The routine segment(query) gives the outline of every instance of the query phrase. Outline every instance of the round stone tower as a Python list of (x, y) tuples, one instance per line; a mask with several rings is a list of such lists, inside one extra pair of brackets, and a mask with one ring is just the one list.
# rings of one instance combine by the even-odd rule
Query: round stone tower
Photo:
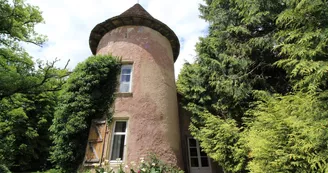
[[(118, 91), (114, 107), (113, 123), (109, 126), (107, 138), (108, 144), (104, 146), (106, 153), (103, 157), (113, 161), (115, 156), (122, 156), (123, 162), (128, 163), (132, 161), (138, 161), (140, 157), (144, 157), (151, 153), (155, 153), (160, 159), (178, 166), (182, 166), (181, 146), (176, 85), (175, 86), (174, 67), (174, 63), (178, 56), (180, 47), (178, 38), (172, 30), (166, 25), (153, 17), (139, 4), (135, 5), (120, 15), (109, 19), (95, 26), (90, 35), (89, 43), (92, 53), (97, 55), (104, 54), (111, 54), (115, 56), (121, 57), (123, 65), (128, 65), (130, 71), (122, 71), (121, 77), (121, 83), (125, 81), (122, 74), (131, 71), (128, 82), (128, 87), (123, 88), (123, 92)], [(112, 130), (117, 128), (114, 126), (124, 126), (125, 130)], [(121, 121), (126, 123), (115, 125), (115, 121)], [(117, 146), (121, 145), (124, 143), (123, 149)], [(115, 135), (122, 135), (116, 138)], [(121, 89), (122, 85), (117, 88)]]

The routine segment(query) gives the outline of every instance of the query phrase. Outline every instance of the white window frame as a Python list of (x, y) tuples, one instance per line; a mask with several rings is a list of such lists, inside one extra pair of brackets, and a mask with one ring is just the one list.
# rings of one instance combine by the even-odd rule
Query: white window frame
[[(199, 141), (191, 137), (187, 137), (188, 153), (189, 164), (189, 168), (190, 168), (192, 173), (195, 172), (211, 172), (211, 165), (210, 158), (207, 156), (201, 156), (201, 148), (199, 144)], [(208, 167), (203, 167), (201, 163), (201, 158), (203, 157), (207, 157), (208, 163)], [(191, 164), (191, 158), (195, 158), (197, 157), (198, 163), (198, 167), (192, 167)], [(191, 157), (190, 148), (196, 148), (197, 150), (197, 156), (192, 156)], [(190, 147), (190, 141), (188, 140), (193, 139), (196, 141), (196, 146), (194, 147)]]
[[(126, 143), (127, 137), (128, 121), (129, 120), (115, 120), (113, 123), (112, 133), (111, 138), (111, 144), (110, 148), (109, 159), (111, 163), (122, 163), (124, 161), (125, 157)], [(123, 158), (120, 158), (120, 160), (112, 160), (112, 155), (114, 143), (114, 136), (116, 135), (124, 135), (123, 153)], [(126, 123), (126, 127), (125, 132), (115, 132), (116, 124), (118, 122), (124, 122)]]
[[(132, 87), (133, 71), (133, 64), (123, 64), (121, 68), (120, 78), (119, 81), (120, 79), (119, 84), (119, 93), (132, 93)], [(131, 69), (130, 75), (129, 88), (127, 92), (122, 92), (121, 90), (122, 78), (123, 72), (122, 74), (123, 70), (124, 69)]]

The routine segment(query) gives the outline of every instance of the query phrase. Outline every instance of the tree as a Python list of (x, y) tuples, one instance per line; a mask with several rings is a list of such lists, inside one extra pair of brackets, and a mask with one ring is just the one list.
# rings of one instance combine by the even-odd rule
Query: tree
[(57, 91), (61, 89), (62, 84), (65, 82), (64, 77), (68, 75), (67, 70), (61, 69), (55, 67), (55, 62), (45, 62), (39, 61), (37, 67), (32, 58), (20, 45), (21, 42), (31, 43), (41, 47), (44, 42), (45, 37), (36, 33), (34, 29), (36, 24), (43, 22), (42, 14), (37, 7), (27, 4), (22, 0), (15, 0), (11, 1), (5, 0), (0, 0), (0, 163), (14, 170), (19, 170), (40, 169), (47, 166), (47, 160), (49, 153), (49, 147), (51, 143), (48, 129), (52, 121), (54, 109), (57, 103)]
[(256, 95), (259, 101), (254, 109), (249, 111), (249, 114), (254, 117), (254, 121), (249, 124), (248, 141), (248, 146), (251, 150), (249, 168), (251, 172), (317, 172), (327, 172), (328, 168), (327, 145), (327, 132), (325, 127), (327, 120), (327, 76), (326, 72), (328, 59), (327, 55), (328, 51), (327, 46), (328, 35), (327, 30), (327, 20), (328, 14), (327, 12), (328, 2), (319, 0), (309, 1), (308, 0), (300, 1), (293, 0), (279, 2), (284, 6), (284, 10), (278, 14), (275, 21), (277, 27), (274, 37), (276, 45), (273, 49), (277, 51), (280, 59), (274, 64), (285, 70), (293, 87), (293, 92), (284, 95), (259, 92)]
[(209, 33), (207, 37), (201, 38), (197, 46), (198, 58), (194, 64), (185, 66), (179, 77), (177, 86), (179, 91), (184, 97), (184, 101), (185, 108), (193, 114), (191, 130), (193, 136), (199, 139), (204, 150), (226, 170), (232, 172), (245, 172), (248, 160), (248, 150), (242, 138), (244, 131), (244, 118), (248, 117), (245, 112), (251, 107), (251, 103), (254, 99), (252, 92), (257, 89), (265, 90), (273, 92), (285, 93), (289, 91), (289, 84), (286, 82), (285, 73), (282, 69), (276, 67), (272, 64), (277, 60), (277, 53), (271, 49), (274, 45), (273, 41), (273, 31), (275, 30), (274, 15), (278, 13), (281, 5), (276, 4), (272, 1), (263, 1), (263, 5), (256, 1), (254, 4), (271, 13), (265, 13), (250, 17), (247, 11), (251, 3), (247, 1), (223, 0), (214, 0), (212, 1), (206, 1), (206, 5), (201, 5), (200, 9), (202, 18), (210, 22)]
[(327, 139), (328, 141), (327, 128), (328, 122), (327, 101), (327, 97), (319, 97), (309, 94), (299, 92), (295, 94), (282, 96), (277, 94), (272, 95), (262, 91), (255, 94), (259, 97), (259, 101), (254, 109), (248, 112), (255, 117), (254, 121), (249, 122), (246, 139), (247, 146), (250, 150), (249, 156), (251, 159), (248, 165), (250, 172), (258, 173), (267, 172), (292, 172), (301, 173), (305, 172), (309, 173), (328, 172), (328, 152)]
[[(298, 99), (300, 95), (309, 98), (315, 98), (320, 95), (319, 102), (314, 99), (308, 101), (323, 104), (326, 87), (327, 49), (326, 45), (327, 37), (327, 2), (319, 0), (312, 1), (280, 0), (205, 0), (206, 4), (200, 6), (201, 17), (210, 23), (208, 36), (201, 38), (197, 46), (198, 58), (194, 64), (186, 64), (179, 76), (177, 84), (179, 92), (183, 95), (183, 106), (192, 113), (192, 123), (190, 128), (193, 136), (199, 140), (202, 148), (228, 172), (257, 172), (254, 170), (268, 170), (265, 172), (289, 172), (305, 170), (305, 166), (295, 166), (292, 171), (288, 169), (277, 170), (269, 168), (268, 164), (257, 164), (264, 156), (254, 155), (254, 151), (260, 150), (250, 143), (260, 139), (251, 135), (252, 130), (256, 132), (261, 126), (253, 127), (259, 119), (258, 113), (264, 116), (266, 111), (277, 116), (283, 114), (288, 117), (292, 114), (283, 108), (280, 113), (259, 109), (272, 103), (257, 102), (263, 100), (258, 93), (264, 92), (273, 99), (268, 100), (273, 102), (280, 99), (293, 100), (294, 106), (305, 111), (304, 105), (300, 105)], [(280, 131), (275, 135), (280, 136), (271, 140), (284, 139), (288, 141), (293, 139), (283, 138), (287, 134)], [(268, 145), (260, 149), (272, 151), (265, 154), (270, 156), (275, 154), (272, 146)], [(305, 121), (314, 121), (314, 117), (320, 115), (314, 115)], [(320, 162), (323, 166), (326, 158), (321, 158)], [(278, 106), (283, 106), (286, 102), (281, 101)], [(277, 158), (271, 162), (277, 162), (282, 158)], [(252, 165), (258, 165), (257, 169), (253, 169)], [(313, 150), (309, 155), (319, 152)], [(281, 147), (289, 147), (282, 143)], [(271, 129), (271, 132), (276, 132), (276, 129)], [(323, 169), (313, 169), (314, 172)], [(287, 163), (279, 163), (285, 166)], [(306, 117), (307, 113), (301, 116)]]
[(118, 58), (110, 56), (91, 56), (86, 61), (79, 63), (70, 76), (60, 96), (59, 104), (56, 110), (54, 119), (50, 129), (52, 133), (53, 145), (50, 159), (64, 172), (68, 172), (68, 173), (76, 171), (78, 166), (83, 162), (90, 127), (92, 119), (106, 119), (110, 121), (112, 113), (111, 110), (111, 106), (114, 101), (115, 96), (114, 94), (117, 88), (116, 86), (118, 82), (117, 76), (119, 76), (121, 64)]

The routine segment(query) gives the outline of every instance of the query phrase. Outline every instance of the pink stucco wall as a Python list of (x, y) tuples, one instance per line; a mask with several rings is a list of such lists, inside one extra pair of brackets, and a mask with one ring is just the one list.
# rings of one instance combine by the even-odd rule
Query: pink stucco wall
[[(155, 153), (163, 160), (179, 166), (183, 165), (182, 161), (180, 139), (180, 135), (177, 98), (174, 74), (174, 61), (171, 46), (168, 40), (158, 32), (150, 28), (142, 26), (122, 26), (106, 34), (101, 40), (97, 50), (97, 54), (110, 54), (121, 57), (123, 62), (133, 63), (132, 82), (132, 95), (128, 96), (117, 96), (115, 103), (115, 110), (114, 119), (128, 119), (128, 131), (125, 152), (124, 162), (129, 163), (132, 161), (138, 161), (140, 157), (145, 157), (150, 152)], [(109, 158), (110, 145), (106, 146), (107, 156)], [(107, 140), (110, 140), (110, 134)]]

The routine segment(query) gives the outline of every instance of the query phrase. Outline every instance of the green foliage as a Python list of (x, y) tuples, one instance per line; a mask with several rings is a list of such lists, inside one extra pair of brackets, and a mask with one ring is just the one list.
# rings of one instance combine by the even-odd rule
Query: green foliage
[(79, 63), (70, 76), (61, 94), (58, 106), (56, 110), (54, 119), (50, 130), (53, 134), (52, 137), (54, 146), (52, 148), (51, 159), (57, 166), (65, 171), (70, 172), (75, 171), (78, 165), (82, 163), (87, 142), (88, 134), (92, 118), (93, 119), (110, 119), (112, 114), (110, 107), (114, 100), (114, 94), (116, 90), (117, 78), (120, 72), (120, 62), (118, 59), (111, 56), (91, 56), (84, 63)]
[(15, 43), (18, 41), (28, 42), (33, 43), (38, 45), (42, 45), (45, 40), (44, 36), (37, 34), (34, 29), (34, 26), (39, 23), (43, 22), (43, 17), (42, 19), (41, 13), (37, 7), (25, 3), (24, 0), (0, 0), (0, 26), (1, 44), (12, 48), (17, 46)]
[(165, 163), (157, 158), (155, 155), (151, 155), (145, 160), (144, 158), (140, 158), (140, 161), (138, 166), (135, 162), (131, 162), (131, 164), (126, 164), (124, 167), (121, 163), (116, 171), (113, 165), (108, 164), (108, 160), (100, 165), (98, 164), (95, 165), (95, 169), (96, 173), (129, 173), (127, 172), (134, 173), (184, 173), (184, 171), (180, 170), (178, 167)]
[(157, 158), (155, 155), (150, 155), (144, 162), (142, 157), (139, 165), (138, 168), (133, 169), (133, 167), (129, 169), (133, 173), (141, 172), (144, 173), (184, 173), (184, 171), (180, 170), (178, 167), (165, 163)]
[(279, 95), (273, 95), (260, 91), (257, 95), (260, 100), (255, 108), (248, 113), (256, 117), (254, 121), (248, 124), (249, 128), (247, 136), (247, 145), (251, 151), (249, 154), (251, 160), (248, 166), (250, 171), (255, 173), (270, 172), (281, 172), (312, 173), (327, 172), (328, 168), (328, 148), (327, 144), (328, 136), (327, 132), (328, 120), (327, 98), (318, 98), (312, 95), (301, 93), (283, 96)]
[(10, 171), (5, 165), (1, 164), (0, 165), (0, 172), (3, 173), (12, 173)]
[(57, 169), (52, 169), (42, 172), (38, 171), (34, 173), (61, 173), (61, 171)]
[[(327, 38), (328, 2), (318, 0), (205, 0), (205, 4), (200, 6), (201, 17), (210, 23), (209, 32), (205, 38), (201, 38), (196, 48), (198, 56), (194, 64), (186, 64), (180, 73), (177, 84), (178, 91), (183, 95), (183, 106), (192, 114), (190, 130), (193, 136), (199, 140), (202, 147), (210, 157), (217, 161), (227, 171), (236, 173), (243, 172), (325, 172), (326, 152), (322, 142), (326, 138), (322, 136), (310, 136), (319, 130), (305, 123), (311, 122), (324, 124), (325, 118), (319, 119), (319, 110), (306, 111), (312, 107), (316, 107), (321, 110), (320, 106), (326, 105), (323, 101), (318, 101), (318, 96), (323, 97), (327, 88)], [(292, 131), (284, 131), (275, 126), (288, 119), (292, 119), (294, 113), (301, 117), (298, 121), (305, 121), (297, 127), (291, 123), (285, 127), (293, 126)], [(288, 143), (289, 135), (294, 135), (296, 141), (303, 142), (292, 147)], [(274, 153), (281, 150), (287, 153), (292, 151), (293, 147), (292, 159), (284, 160), (286, 155)], [(297, 149), (301, 144), (305, 146), (313, 146), (307, 152)], [(269, 96), (268, 102), (256, 102), (262, 99), (258, 95)], [(260, 110), (260, 104), (276, 110)], [(268, 140), (267, 145), (261, 144), (255, 145), (256, 141)], [(311, 104), (305, 105), (307, 100), (302, 98), (303, 103), (299, 102), (300, 97), (308, 98)], [(261, 126), (266, 131), (260, 136), (255, 135), (261, 132)], [(294, 157), (300, 157), (304, 160), (293, 161)], [(313, 137), (318, 138), (315, 145), (311, 140)], [(271, 116), (280, 117), (280, 119), (269, 118)], [(261, 118), (268, 117), (265, 123)], [(311, 100), (315, 100), (316, 104), (312, 104)], [(280, 107), (274, 107), (276, 103)], [(271, 132), (274, 137), (270, 138)]]
[[(41, 81), (46, 74), (42, 73), (41, 69), (39, 73), (34, 69), (34, 63), (26, 51), (20, 47), (18, 43), (23, 42), (32, 43), (41, 46), (45, 40), (44, 36), (37, 34), (34, 30), (34, 26), (39, 23), (44, 22), (41, 13), (37, 7), (27, 4), (22, 0), (0, 0), (0, 68), (0, 99), (16, 93), (31, 93), (30, 89), (36, 88), (37, 86), (42, 85)], [(38, 65), (42, 67), (42, 64)]]
[(65, 82), (64, 77), (68, 75), (66, 69), (60, 69), (55, 67), (55, 62), (45, 62), (40, 61), (37, 63), (38, 68), (26, 51), (18, 45), (22, 42), (31, 43), (41, 46), (45, 40), (44, 36), (37, 34), (34, 30), (34, 26), (39, 23), (44, 22), (41, 13), (37, 7), (27, 4), (22, 0), (15, 0), (11, 1), (5, 0), (0, 0), (0, 162), (12, 170), (34, 170), (44, 168), (48, 166), (47, 160), (49, 153), (50, 139), (48, 129), (52, 121), (55, 105), (56, 107), (57, 95), (56, 91), (60, 90), (62, 85)]
[[(240, 129), (238, 128), (235, 120), (231, 119), (222, 120), (211, 114), (207, 112), (202, 114), (201, 115), (205, 125), (203, 128), (203, 126), (198, 128), (194, 125), (197, 123), (192, 123), (190, 127), (191, 133), (194, 137), (202, 141), (201, 144), (202, 149), (207, 153), (209, 153), (208, 156), (212, 158), (218, 162), (227, 170), (234, 172), (245, 169), (246, 165), (246, 156), (248, 151), (244, 144), (242, 137), (244, 136), (240, 133)], [(194, 122), (195, 120), (193, 117), (192, 119)]]
[(52, 122), (53, 114), (57, 99), (57, 94), (55, 93), (41, 92), (33, 95), (15, 94), (8, 98), (1, 99), (0, 114), (0, 161), (12, 169), (17, 170), (39, 169), (47, 166), (47, 159), (49, 155), (49, 148), (51, 144), (50, 137), (48, 130)]
[(284, 1), (284, 11), (279, 14), (276, 19), (277, 31), (274, 35), (277, 44), (275, 48), (279, 53), (282, 59), (276, 63), (279, 66), (286, 70), (294, 85), (294, 90), (313, 91), (319, 91), (327, 88), (326, 83), (328, 78), (326, 71), (328, 70), (327, 59), (327, 55), (328, 51), (327, 47), (328, 33), (327, 25), (328, 9), (328, 5), (326, 1), (318, 0), (305, 0), (301, 1), (295, 0)]
[(285, 93), (290, 90), (289, 84), (286, 80), (286, 73), (280, 68), (278, 68), (272, 64), (278, 60), (276, 52), (272, 50), (274, 46), (275, 16), (280, 13), (282, 5), (274, 1), (215, 0), (211, 1), (205, 1), (206, 5), (200, 5), (201, 17), (210, 23), (208, 36), (200, 39), (200, 41), (197, 45), (198, 58), (194, 64), (186, 64), (181, 72), (177, 84), (178, 91), (183, 95), (183, 104), (187, 110), (192, 113), (192, 125), (190, 129), (193, 136), (199, 140), (201, 145), (210, 157), (217, 161), (226, 171), (235, 172), (245, 172), (248, 160), (247, 157), (248, 150), (243, 140), (244, 118), (247, 117), (246, 111), (251, 108), (251, 104), (254, 100), (253, 93), (253, 89), (262, 90), (266, 90), (272, 92)]

